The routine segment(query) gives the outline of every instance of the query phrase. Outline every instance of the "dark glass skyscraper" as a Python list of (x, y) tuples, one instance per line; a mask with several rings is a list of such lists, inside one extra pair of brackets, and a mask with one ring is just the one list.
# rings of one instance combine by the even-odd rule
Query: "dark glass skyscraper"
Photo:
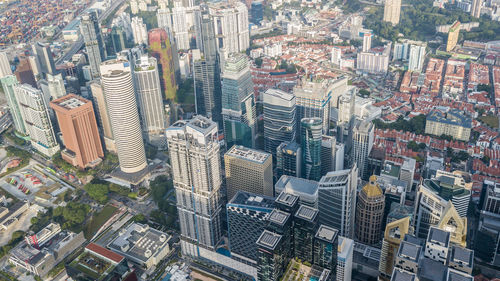
[(242, 191), (239, 191), (230, 201), (226, 206), (228, 226), (228, 234), (230, 246), (232, 254), (236, 254), (257, 261), (257, 240), (267, 225), (267, 217), (274, 208), (274, 199), (270, 197), (258, 195)]
[(224, 126), (224, 135), (226, 142), (228, 148), (234, 145), (242, 145), (248, 147), (254, 147), (254, 143), (256, 120), (256, 114), (253, 84), (247, 56), (239, 53), (233, 53), (226, 59), (222, 79), (222, 111)]
[(251, 22), (255, 24), (256, 25), (260, 25), (260, 24), (263, 19), (263, 5), (262, 1), (253, 1), (251, 5)]
[(319, 181), (321, 177), (321, 154), (322, 132), (322, 120), (319, 118), (303, 118), (301, 121), (301, 129), (302, 167), (302, 178)]
[(216, 46), (214, 28), (210, 15), (204, 10), (194, 19), (196, 20), (197, 44), (199, 50), (193, 50), (193, 73), (196, 101), (196, 113), (204, 115), (219, 123), (219, 126), (222, 126), (221, 105), (221, 92), (220, 69), (218, 54)]
[(268, 89), (263, 95), (264, 130), (264, 141), (265, 151), (274, 155), (276, 155), (276, 148), (283, 142), (294, 142), (296, 135), (296, 112), (295, 95), (276, 89)]
[(297, 211), (294, 216), (294, 256), (298, 258), (303, 261), (306, 261), (312, 264), (313, 262), (313, 242), (319, 216), (318, 215), (318, 210), (311, 207), (305, 205), (301, 205)]
[(100, 75), (100, 65), (102, 61), (106, 59), (106, 49), (104, 41), (98, 20), (97, 11), (92, 11), (82, 16), (80, 24), (80, 30), (84, 40), (85, 46), (87, 53), (92, 76), (94, 78), (98, 78)]
[(300, 146), (294, 142), (282, 142), (278, 147), (276, 153), (276, 161), (277, 179), (281, 178), (282, 175), (287, 175), (297, 177), (301, 177), (302, 154)]
[(314, 264), (323, 268), (330, 270), (332, 274), (330, 275), (335, 276), (336, 272), (337, 259), (338, 243), (338, 230), (329, 227), (324, 225), (320, 225), (315, 235), (314, 244)]
[(44, 44), (40, 42), (38, 42), (33, 45), (33, 50), (35, 54), (41, 69), (40, 70), (44, 79), (45, 78), (47, 74), (54, 75), (56, 74), (56, 70), (52, 52), (51, 53), (50, 47), (48, 44)]

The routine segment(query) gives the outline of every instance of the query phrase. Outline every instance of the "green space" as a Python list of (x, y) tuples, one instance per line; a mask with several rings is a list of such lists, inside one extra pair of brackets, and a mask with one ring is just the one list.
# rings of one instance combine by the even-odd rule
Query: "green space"
[(109, 198), (108, 196), (109, 192), (113, 192), (122, 196), (126, 196), (132, 199), (137, 199), (137, 193), (133, 192), (128, 188), (112, 183), (103, 180), (97, 179), (93, 179), (92, 181), (84, 186), (84, 189), (91, 198), (101, 204), (105, 204)]
[(99, 213), (93, 215), (92, 219), (90, 221), (85, 227), (84, 231), (84, 235), (86, 239), (90, 239), (102, 226), (108, 220), (109, 220), (118, 209), (115, 207), (110, 205), (106, 205)]
[(11, 249), (15, 247), (15, 245), (24, 239), (24, 237), (25, 233), (22, 231), (17, 231), (13, 232), (12, 236), (9, 242), (5, 245), (1, 247), (0, 248), (0, 258), (5, 256)]
[(167, 195), (173, 188), (173, 183), (171, 179), (165, 176), (158, 176), (150, 183), (151, 195), (152, 199), (157, 205), (159, 209), (153, 210), (150, 214), (150, 219), (155, 222), (162, 225), (166, 226), (170, 228), (174, 227), (177, 215), (177, 209), (175, 205), (167, 201)]
[(481, 116), (478, 118), (480, 121), (484, 123), (488, 126), (495, 129), (499, 127), (499, 120), (497, 116), (493, 115), (488, 115), (486, 116)]
[(22, 146), (26, 145), (26, 141), (23, 139), (16, 136), (14, 132), (8, 132), (4, 134), (5, 137), (16, 144), (16, 145), (21, 146)]
[(194, 112), (195, 110), (195, 99), (194, 84), (194, 80), (192, 79), (187, 79), (183, 81), (178, 85), (178, 89), (175, 98), (175, 102), (181, 105), (185, 112)]
[(82, 232), (82, 226), (90, 210), (90, 205), (74, 202), (69, 202), (64, 206), (60, 206), (53, 210), (52, 215), (53, 220), (61, 225), (62, 229), (69, 229), (76, 233)]
[(412, 118), (408, 121), (404, 119), (401, 115), (395, 122), (390, 123), (386, 123), (379, 119), (375, 119), (373, 122), (376, 128), (381, 129), (392, 129), (406, 131), (421, 135), (425, 133), (425, 129), (426, 115), (419, 115)]
[[(401, 16), (399, 24), (395, 26), (382, 20), (384, 11), (384, 6), (370, 6), (367, 10), (367, 16), (364, 22), (366, 28), (373, 30), (376, 35), (388, 40), (395, 41), (400, 33), (407, 39), (426, 41), (436, 35), (436, 26), (450, 24), (457, 20), (463, 23), (475, 22), (479, 22), (480, 26), (468, 32), (461, 32), (460, 36), (460, 40), (488, 41), (495, 40), (500, 40), (500, 22), (492, 21), (488, 16), (484, 15), (478, 19), (459, 9), (454, 5), (446, 5), (445, 9), (441, 9), (433, 6), (433, 0), (410, 0), (405, 2), (401, 10)], [(367, 6), (359, 2), (359, 0), (345, 1), (344, 10), (348, 12), (355, 12)]]

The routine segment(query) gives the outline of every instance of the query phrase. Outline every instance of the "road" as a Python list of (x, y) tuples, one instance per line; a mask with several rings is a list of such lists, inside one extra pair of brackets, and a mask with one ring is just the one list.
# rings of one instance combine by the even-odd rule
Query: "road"
[[(67, 52), (56, 61), (56, 65), (58, 65), (64, 62), (65, 61), (67, 61), (83, 47), (84, 43), (82, 36), (80, 35), (78, 40), (74, 42), (69, 51)], [(116, 0), (106, 11), (99, 16), (99, 23), (100, 23), (105, 19), (113, 12), (114, 12), (117, 7), (121, 5), (126, 1), (124, 0)]]

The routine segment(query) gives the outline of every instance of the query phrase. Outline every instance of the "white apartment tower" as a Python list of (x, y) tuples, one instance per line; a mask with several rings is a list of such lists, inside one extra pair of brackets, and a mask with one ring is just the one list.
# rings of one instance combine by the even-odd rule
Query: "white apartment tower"
[(418, 72), (422, 71), (422, 70), (424, 63), (426, 52), (426, 45), (427, 44), (424, 43), (420, 44), (413, 44), (410, 46), (409, 59), (408, 71), (418, 71)]
[(121, 171), (129, 174), (139, 172), (146, 168), (147, 164), (144, 145), (142, 137), (138, 110), (131, 69), (130, 64), (126, 59), (119, 58), (114, 60), (110, 60), (102, 63), (100, 69), (102, 77), (102, 84), (107, 107), (118, 156)]
[(40, 90), (36, 89), (31, 86), (26, 84), (15, 86), (15, 94), (21, 110), (21, 114), (25, 124), (26, 128), (31, 140), (31, 145), (43, 154), (49, 157), (51, 157), (58, 152), (60, 148), (56, 140), (55, 135), (49, 115), (48, 110), (47, 102), (43, 94)]
[(383, 21), (392, 23), (392, 25), (397, 25), (399, 22), (400, 18), (401, 4), (401, 0), (385, 0), (384, 11)]
[(9, 75), (12, 75), (12, 71), (11, 68), (6, 52), (0, 52), (0, 78), (2, 78)]
[(235, 53), (245, 51), (250, 46), (249, 33), (249, 28), (248, 11), (247, 7), (244, 3), (237, 1), (232, 2), (219, 2), (215, 4), (211, 4), (209, 7), (209, 11), (213, 21), (216, 40), (218, 50), (223, 49), (225, 54)]
[(368, 162), (367, 158), (370, 153), (373, 146), (374, 138), (374, 127), (373, 123), (365, 121), (356, 120), (353, 128), (352, 149), (352, 160), (356, 163), (359, 168), (359, 174), (361, 178), (368, 178), (370, 175), (368, 169)]
[(148, 42), (148, 37), (147, 28), (145, 23), (143, 23), (143, 19), (139, 17), (133, 17), (131, 22), (132, 32), (134, 40), (134, 44), (138, 45), (143, 44), (147, 44)]
[(158, 27), (167, 29), (169, 34), (171, 34), (174, 38), (178, 49), (182, 50), (186, 50), (190, 49), (190, 39), (189, 30), (193, 24), (193, 13), (197, 9), (178, 6), (170, 9), (162, 9), (158, 10), (157, 15), (158, 23)]
[(354, 241), (348, 238), (340, 236), (338, 240), (338, 245), (336, 275), (336, 281), (351, 281), (352, 271), (353, 254), (354, 248)]
[(164, 148), (166, 145), (165, 133), (164, 132), (166, 128), (165, 123), (165, 115), (162, 98), (157, 61), (155, 58), (144, 55), (134, 64), (134, 76), (137, 94), (137, 98), (143, 134), (146, 140), (150, 143), (160, 148)]
[(218, 139), (218, 127), (216, 123), (205, 117), (199, 115), (188, 121), (178, 121), (166, 130), (168, 146), (170, 154), (174, 186), (176, 192), (177, 206), (181, 231), (181, 245), (183, 254), (198, 256), (199, 248), (214, 250), (221, 237), (221, 212), (222, 208), (221, 193), (222, 180), (221, 175), (220, 145)]
[(336, 171), (330, 172), (321, 178), (318, 189), (318, 207), (320, 215), (319, 219), (320, 223), (339, 230), (339, 235), (347, 237), (354, 237), (354, 224), (356, 204), (356, 193), (358, 178), (358, 169), (355, 163), (352, 168), (347, 170)]

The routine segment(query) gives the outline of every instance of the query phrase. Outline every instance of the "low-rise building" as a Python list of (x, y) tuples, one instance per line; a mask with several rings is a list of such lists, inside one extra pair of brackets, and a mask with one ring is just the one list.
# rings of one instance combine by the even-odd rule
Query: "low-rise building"
[(152, 228), (145, 224), (133, 223), (120, 230), (119, 235), (107, 246), (112, 250), (124, 256), (128, 259), (146, 268), (150, 268), (158, 263), (167, 256), (170, 251), (169, 243), (170, 237), (168, 234)]
[(426, 119), (425, 133), (434, 135), (438, 136), (445, 135), (450, 136), (457, 140), (469, 141), (471, 132), (472, 124), (471, 118), (465, 116), (456, 110), (451, 110), (446, 113), (438, 110), (434, 110), (428, 115)]
[(71, 253), (79, 247), (86, 241), (82, 232), (77, 234), (66, 230), (64, 232), (58, 224), (52, 223), (39, 232), (35, 234), (27, 236), (25, 240), (21, 242), (9, 252), (9, 262), (35, 275), (42, 276), (46, 276), (49, 271)]

